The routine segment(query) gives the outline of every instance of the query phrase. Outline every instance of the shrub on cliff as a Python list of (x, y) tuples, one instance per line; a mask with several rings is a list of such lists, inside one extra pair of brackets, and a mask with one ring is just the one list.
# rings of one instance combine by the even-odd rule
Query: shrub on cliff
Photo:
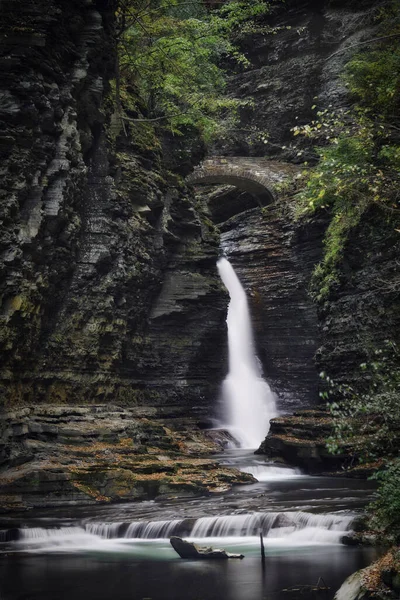
[(394, 536), (397, 543), (400, 543), (400, 458), (397, 458), (387, 464), (385, 469), (377, 473), (375, 477), (379, 482), (379, 488), (377, 494), (377, 500), (370, 506), (379, 525), (384, 528), (385, 532)]
[(318, 302), (326, 300), (334, 287), (340, 284), (340, 264), (348, 238), (368, 208), (374, 205), (381, 209), (382, 219), (391, 220), (395, 229), (399, 228), (400, 218), (400, 130), (398, 124), (400, 105), (400, 7), (398, 2), (390, 2), (374, 13), (375, 19), (379, 24), (376, 35), (367, 46), (347, 64), (344, 79), (354, 103), (351, 108), (331, 112), (329, 108), (317, 111), (315, 120), (304, 126), (298, 126), (293, 129), (294, 135), (306, 135), (318, 143), (319, 164), (308, 174), (305, 188), (299, 195), (298, 215), (309, 214), (322, 209), (330, 211), (331, 217), (325, 239), (325, 251), (321, 263), (316, 267), (312, 284), (312, 294)]

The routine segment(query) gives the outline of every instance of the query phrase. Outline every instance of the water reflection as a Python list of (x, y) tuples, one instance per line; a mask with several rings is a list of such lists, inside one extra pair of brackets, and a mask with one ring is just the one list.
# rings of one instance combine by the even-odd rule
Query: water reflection
[[(76, 557), (72, 556), (20, 557), (5, 559), (0, 564), (0, 596), (2, 600), (141, 600), (145, 599), (158, 600), (290, 600), (298, 597), (282, 590), (295, 586), (313, 585), (321, 576), (331, 589), (323, 598), (331, 599), (345, 577), (370, 562), (373, 556), (373, 550), (326, 546), (313, 549), (304, 549), (281, 556), (268, 556), (264, 571), (259, 557), (247, 557), (241, 561), (186, 561), (178, 558), (166, 561), (137, 560), (134, 556), (116, 559), (111, 554), (94, 557), (86, 556)], [(301, 599), (308, 600), (315, 597), (312, 592), (302, 594)]]

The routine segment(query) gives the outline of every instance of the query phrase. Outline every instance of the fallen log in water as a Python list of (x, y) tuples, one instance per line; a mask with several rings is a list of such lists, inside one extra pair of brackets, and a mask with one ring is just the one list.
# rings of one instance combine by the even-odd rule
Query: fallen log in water
[(182, 539), (182, 538), (175, 536), (171, 536), (170, 542), (174, 550), (178, 553), (181, 558), (200, 559), (223, 559), (236, 558), (243, 559), (245, 555), (239, 554), (233, 554), (228, 552), (223, 549), (199, 546), (195, 544)]

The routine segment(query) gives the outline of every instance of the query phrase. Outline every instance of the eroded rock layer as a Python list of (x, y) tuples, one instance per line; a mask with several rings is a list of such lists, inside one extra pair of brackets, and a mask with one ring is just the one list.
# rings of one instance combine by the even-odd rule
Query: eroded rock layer
[(180, 404), (208, 407), (217, 394), (222, 365), (213, 358), (222, 353), (225, 302), (215, 271), (218, 242), (213, 226), (180, 179), (164, 169), (154, 133), (134, 127), (127, 138), (118, 115), (110, 80), (114, 77), (113, 4), (105, 1), (44, 1), (35, 3), (5, 2), (2, 11), (5, 16), (1, 50), (3, 63), (1, 106), (1, 146), (3, 183), (1, 189), (3, 229), (0, 242), (2, 367), (0, 374), (1, 404), (12, 406), (33, 402), (70, 403), (116, 401), (121, 403)]
[(253, 483), (253, 476), (222, 466), (207, 456), (222, 448), (212, 435), (197, 428), (196, 420), (176, 415), (173, 419), (166, 417), (164, 413), (153, 408), (124, 408), (109, 404), (84, 406), (54, 406), (29, 407), (1, 414), (0, 422), (0, 456), (3, 471), (0, 483), (0, 512), (43, 507), (141, 500), (180, 495), (190, 497), (228, 490), (235, 483)]

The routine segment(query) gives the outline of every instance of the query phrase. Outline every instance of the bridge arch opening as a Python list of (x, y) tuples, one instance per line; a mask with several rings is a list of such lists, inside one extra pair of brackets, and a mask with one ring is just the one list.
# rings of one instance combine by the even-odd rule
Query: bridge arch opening
[(259, 196), (232, 185), (224, 185), (220, 183), (196, 186), (196, 195), (199, 199), (204, 198), (206, 202), (211, 215), (212, 220), (216, 225), (220, 226), (232, 217), (243, 213), (252, 209), (260, 209), (271, 202), (270, 198), (265, 196)]
[(268, 177), (254, 169), (242, 164), (236, 159), (229, 160), (220, 158), (206, 161), (191, 174), (187, 179), (189, 183), (196, 187), (199, 195), (207, 194), (207, 203), (215, 223), (220, 224), (234, 216), (250, 209), (263, 207), (268, 205), (276, 199), (270, 185)]
[(192, 185), (227, 185), (235, 187), (242, 191), (255, 195), (263, 206), (274, 200), (274, 196), (271, 190), (265, 185), (260, 183), (255, 179), (251, 178), (251, 176), (233, 174), (228, 171), (217, 174), (213, 173), (199, 173), (198, 175), (192, 176), (192, 179), (188, 179)]
[(242, 213), (250, 208), (263, 207), (275, 202), (277, 186), (299, 171), (299, 167), (294, 165), (270, 160), (264, 157), (213, 157), (206, 160), (187, 177), (187, 182), (199, 188), (206, 186), (220, 186), (219, 190), (214, 193), (210, 191), (208, 204), (215, 222), (220, 223), (233, 215)]

